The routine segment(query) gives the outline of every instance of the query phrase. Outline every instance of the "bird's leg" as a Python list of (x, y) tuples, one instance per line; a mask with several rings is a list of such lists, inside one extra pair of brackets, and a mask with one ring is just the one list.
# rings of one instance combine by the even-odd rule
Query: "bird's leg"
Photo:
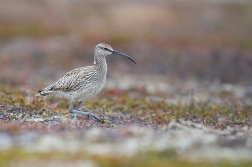
[(82, 101), (79, 101), (78, 105), (76, 106), (75, 110), (78, 110), (80, 106), (82, 103)]
[[(80, 101), (76, 107), (75, 110), (78, 110), (82, 103), (82, 101)], [(76, 119), (77, 113), (75, 113), (74, 116), (74, 122)]]
[[(68, 107), (68, 111), (71, 113), (74, 113), (75, 114), (74, 121), (76, 120), (76, 114), (80, 114), (88, 116), (88, 117), (97, 122), (101, 122), (103, 121), (99, 118), (88, 112), (81, 111), (74, 109), (73, 108), (73, 101), (71, 101), (70, 104), (69, 109)], [(76, 108), (78, 109), (81, 102), (80, 101)]]

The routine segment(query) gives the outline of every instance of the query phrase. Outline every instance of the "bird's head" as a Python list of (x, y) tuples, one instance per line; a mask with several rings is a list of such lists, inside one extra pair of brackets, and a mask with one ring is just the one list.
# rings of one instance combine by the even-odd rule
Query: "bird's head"
[(110, 55), (112, 54), (126, 57), (132, 61), (136, 64), (136, 61), (134, 59), (127, 55), (123, 53), (112, 49), (112, 47), (106, 44), (102, 43), (101, 43), (97, 45), (95, 49), (95, 55), (97, 55), (107, 57), (105, 56)]

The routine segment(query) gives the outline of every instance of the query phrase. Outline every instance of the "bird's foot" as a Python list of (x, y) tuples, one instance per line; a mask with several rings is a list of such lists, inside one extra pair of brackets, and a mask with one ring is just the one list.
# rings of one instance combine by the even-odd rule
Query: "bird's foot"
[(104, 120), (99, 118), (94, 115), (90, 113), (88, 115), (89, 119), (90, 118), (96, 122), (99, 122), (104, 123)]

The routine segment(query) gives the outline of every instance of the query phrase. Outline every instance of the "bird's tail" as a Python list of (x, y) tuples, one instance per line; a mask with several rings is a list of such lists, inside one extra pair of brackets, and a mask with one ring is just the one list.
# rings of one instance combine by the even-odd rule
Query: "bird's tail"
[(38, 91), (38, 93), (34, 96), (46, 96), (50, 94), (49, 91), (45, 90), (42, 90)]

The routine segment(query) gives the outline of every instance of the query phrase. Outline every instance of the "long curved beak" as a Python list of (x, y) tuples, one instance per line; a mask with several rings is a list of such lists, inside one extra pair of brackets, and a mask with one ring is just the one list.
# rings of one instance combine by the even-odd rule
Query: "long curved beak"
[(136, 64), (137, 64), (135, 60), (129, 56), (125, 54), (115, 50), (114, 51), (113, 49), (112, 54), (117, 55), (123, 56), (126, 57), (132, 61)]

